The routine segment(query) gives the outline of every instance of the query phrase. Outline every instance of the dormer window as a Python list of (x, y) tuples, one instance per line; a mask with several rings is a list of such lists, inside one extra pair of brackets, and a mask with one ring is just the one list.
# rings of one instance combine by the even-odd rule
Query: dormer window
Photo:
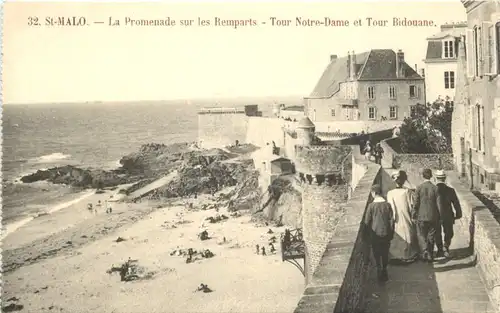
[(443, 42), (443, 58), (455, 58), (455, 45), (453, 40), (447, 40)]

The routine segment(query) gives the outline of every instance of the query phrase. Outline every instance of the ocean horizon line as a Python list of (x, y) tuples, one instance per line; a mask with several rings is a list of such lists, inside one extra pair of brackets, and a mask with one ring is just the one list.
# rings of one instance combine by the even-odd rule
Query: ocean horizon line
[(120, 104), (137, 104), (141, 103), (146, 104), (177, 104), (180, 102), (191, 102), (188, 104), (196, 104), (195, 102), (225, 101), (236, 101), (240, 102), (257, 101), (263, 101), (267, 102), (272, 101), (294, 101), (301, 100), (306, 96), (302, 95), (277, 95), (275, 96), (238, 96), (234, 97), (226, 96), (215, 97), (185, 98), (158, 100), (127, 100), (123, 101), (117, 100), (101, 101), (103, 100), (81, 101), (43, 102), (22, 102), (2, 103), (3, 106), (15, 106), (22, 105), (26, 106), (31, 105), (73, 105), (90, 104), (88, 105), (97, 104), (113, 105)]

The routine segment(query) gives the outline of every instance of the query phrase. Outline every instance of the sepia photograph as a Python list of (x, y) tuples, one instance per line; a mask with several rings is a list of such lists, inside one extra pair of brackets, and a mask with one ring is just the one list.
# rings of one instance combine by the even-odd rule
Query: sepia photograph
[(11, 0), (1, 4), (1, 176), (1, 312), (38, 313), (217, 313), (500, 313), (500, 0), (452, 0), (430, 1), (216, 1), (28, 2)]

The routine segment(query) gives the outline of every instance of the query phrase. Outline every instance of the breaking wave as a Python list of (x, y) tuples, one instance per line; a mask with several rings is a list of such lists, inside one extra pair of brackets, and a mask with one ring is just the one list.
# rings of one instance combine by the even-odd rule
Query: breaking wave
[(33, 163), (51, 163), (67, 159), (71, 157), (71, 155), (58, 152), (50, 154), (41, 156), (30, 160)]

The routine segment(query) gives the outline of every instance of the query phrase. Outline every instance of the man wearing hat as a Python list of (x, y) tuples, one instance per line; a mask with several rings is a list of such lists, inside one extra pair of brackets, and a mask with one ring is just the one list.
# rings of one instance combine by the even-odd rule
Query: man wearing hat
[[(437, 257), (449, 257), (449, 248), (454, 234), (453, 227), (455, 219), (460, 219), (462, 216), (462, 211), (455, 189), (446, 185), (446, 173), (442, 170), (437, 170), (435, 173), (435, 177), (437, 182), (436, 184), (438, 192), (437, 202), (440, 215), (440, 219), (436, 235)], [(444, 231), (444, 247), (443, 244), (443, 238), (442, 234)]]
[(439, 223), (439, 212), (437, 204), (437, 186), (433, 184), (430, 180), (432, 177), (432, 169), (423, 169), (422, 176), (425, 181), (416, 188), (415, 193), (414, 202), (412, 208), (412, 219), (416, 222), (419, 245), (422, 252), (421, 258), (425, 261), (432, 262), (434, 258), (433, 254), (436, 234)]

